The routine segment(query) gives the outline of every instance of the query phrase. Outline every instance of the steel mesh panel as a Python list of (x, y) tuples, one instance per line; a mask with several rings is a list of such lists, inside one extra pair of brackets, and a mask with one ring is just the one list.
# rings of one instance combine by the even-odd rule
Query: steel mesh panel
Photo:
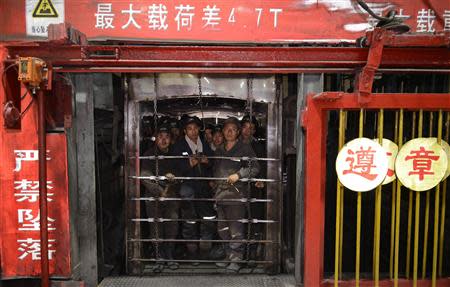
[(283, 275), (279, 276), (255, 275), (250, 276), (238, 275), (229, 275), (227, 276), (178, 276), (134, 277), (114, 277), (106, 278), (100, 283), (99, 287), (167, 287), (196, 287), (200, 286), (217, 287), (279, 287), (295, 287), (295, 281), (293, 276)]

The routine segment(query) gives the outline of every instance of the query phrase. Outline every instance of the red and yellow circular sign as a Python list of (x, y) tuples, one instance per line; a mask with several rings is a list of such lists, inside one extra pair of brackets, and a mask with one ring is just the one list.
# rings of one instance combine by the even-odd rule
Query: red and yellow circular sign
[(437, 186), (444, 177), (448, 168), (448, 162), (447, 155), (442, 146), (438, 144), (436, 138), (417, 138), (407, 142), (400, 150), (395, 163), (395, 169), (397, 177), (404, 186), (415, 191), (425, 191)]
[(337, 157), (336, 162), (336, 169), (339, 180), (345, 187), (351, 190), (359, 192), (365, 192), (374, 189), (384, 181), (388, 171), (388, 160), (385, 149), (379, 143), (367, 138), (358, 138), (349, 142), (342, 148)]

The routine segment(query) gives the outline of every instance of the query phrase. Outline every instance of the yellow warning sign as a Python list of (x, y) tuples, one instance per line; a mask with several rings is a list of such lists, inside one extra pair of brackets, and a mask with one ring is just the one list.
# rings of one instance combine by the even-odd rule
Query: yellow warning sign
[(33, 13), (33, 17), (36, 18), (54, 17), (58, 17), (58, 14), (51, 1), (52, 0), (39, 0), (39, 1), (35, 8)]

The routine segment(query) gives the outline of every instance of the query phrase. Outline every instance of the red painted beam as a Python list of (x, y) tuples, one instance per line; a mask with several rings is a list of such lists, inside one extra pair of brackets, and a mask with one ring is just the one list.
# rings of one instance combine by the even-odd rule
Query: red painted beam
[(371, 109), (378, 109), (382, 108), (387, 109), (410, 109), (415, 110), (419, 109), (430, 110), (434, 110), (441, 109), (450, 110), (450, 94), (446, 93), (426, 93), (422, 94), (410, 93), (387, 93), (369, 94), (370, 101), (363, 105), (358, 102), (358, 95), (354, 93), (332, 92), (323, 92), (313, 97), (314, 104), (324, 110), (341, 109), (358, 109), (362, 108)]
[[(386, 30), (384, 37), (385, 46), (388, 47), (450, 47), (450, 32), (428, 33), (407, 33), (398, 35), (392, 31)], [(371, 45), (373, 42), (373, 35), (376, 33), (375, 30), (367, 32), (367, 45)]]
[[(57, 45), (29, 43), (18, 45), (7, 45), (8, 51), (11, 59), (21, 56), (32, 56), (41, 58), (47, 62), (51, 62), (56, 67), (168, 67), (185, 68), (189, 67), (222, 68), (283, 69), (302, 68), (361, 68), (366, 64), (368, 53), (368, 48), (334, 47), (256, 47), (234, 46), (95, 46)], [(450, 51), (446, 47), (441, 48), (384, 48), (380, 68), (407, 68), (450, 69)]]

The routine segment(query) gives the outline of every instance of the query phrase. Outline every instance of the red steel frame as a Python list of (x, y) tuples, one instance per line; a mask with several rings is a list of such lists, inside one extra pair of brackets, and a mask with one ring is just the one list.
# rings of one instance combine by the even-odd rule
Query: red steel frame
[[(359, 93), (330, 92), (324, 92), (317, 95), (309, 95), (307, 99), (307, 105), (302, 115), (302, 124), (306, 129), (306, 156), (305, 198), (305, 241), (304, 287), (333, 286), (333, 280), (324, 280), (323, 275), (324, 245), (325, 203), (326, 160), (327, 120), (327, 112), (331, 110), (346, 109), (350, 110), (367, 109), (399, 109), (450, 110), (450, 94), (441, 93), (437, 94), (401, 94), (397, 93), (369, 94), (367, 103), (361, 104), (359, 100)], [(437, 280), (437, 287), (450, 286), (450, 278)], [(399, 279), (399, 287), (412, 286), (412, 281)], [(385, 280), (380, 282), (380, 286), (393, 286), (393, 280)], [(355, 281), (342, 281), (339, 286), (355, 286)], [(427, 280), (418, 281), (418, 286), (431, 286), (431, 281)], [(373, 281), (362, 281), (359, 286), (373, 286)]]

